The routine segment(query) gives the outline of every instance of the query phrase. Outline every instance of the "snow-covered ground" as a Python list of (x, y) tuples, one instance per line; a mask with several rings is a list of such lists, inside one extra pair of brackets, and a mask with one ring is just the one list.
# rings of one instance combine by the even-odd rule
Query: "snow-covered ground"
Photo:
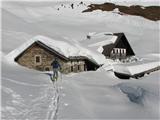
[(159, 83), (158, 79), (159, 77), (158, 71), (150, 76), (145, 77), (139, 80), (124, 81), (120, 81), (118, 78), (114, 77), (113, 73), (107, 72), (109, 73), (103, 72), (89, 72), (87, 73), (83, 73), (72, 75), (66, 76), (63, 78), (62, 85), (63, 87), (61, 91), (60, 99), (61, 103), (59, 108), (58, 117), (60, 119), (78, 119), (76, 118), (83, 119), (151, 119), (158, 118), (159, 114), (159, 107), (156, 105), (159, 105)]
[(29, 70), (19, 66), (15, 65), (11, 65), (3, 61), (2, 64), (1, 89), (2, 104), (1, 108), (2, 114), (2, 119), (9, 120), (18, 119), (22, 120), (27, 119), (29, 120), (34, 119), (34, 120), (39, 119), (50, 119), (54, 118), (55, 114), (58, 94), (57, 93), (55, 85), (54, 86), (50, 80), (50, 78), (47, 74), (43, 74), (39, 72), (33, 70)]
[[(109, 12), (95, 11), (91, 13), (81, 13), (91, 1), (84, 1), (85, 4), (79, 4), (81, 1), (70, 1), (62, 0), (58, 2), (53, 1), (45, 2), (2, 2), (2, 26), (1, 30), (2, 34), (2, 49), (1, 53), (2, 59), (2, 74), (1, 78), (2, 104), (2, 119), (35, 119), (41, 119), (88, 119), (135, 119), (159, 119), (159, 88), (160, 84), (159, 79), (159, 71), (153, 73), (137, 80), (133, 79), (129, 80), (121, 80), (115, 77), (113, 73), (102, 70), (91, 72), (85, 72), (76, 74), (62, 75), (62, 80), (58, 80), (59, 91), (56, 91), (57, 87), (53, 85), (48, 74), (43, 73), (25, 68), (15, 64), (10, 64), (6, 59), (5, 55), (9, 55), (10, 52), (37, 35), (47, 36), (47, 37), (62, 41), (72, 45), (78, 46), (81, 45), (92, 51), (97, 52), (97, 48), (91, 47), (101, 43), (100, 41), (94, 42), (96, 41), (87, 41), (86, 36), (88, 33), (111, 32), (124, 32), (137, 56), (141, 56), (142, 60), (149, 59), (159, 61), (159, 36), (160, 32), (159, 27), (159, 21), (156, 22), (150, 21), (141, 17), (133, 16), (123, 16)], [(150, 0), (145, 2), (136, 0), (130, 0), (126, 2), (122, 1), (120, 4), (158, 5), (158, 0), (152, 1)], [(97, 3), (102, 1), (95, 0), (91, 2)], [(72, 3), (74, 3), (74, 9), (70, 8)], [(107, 63), (104, 67), (108, 68)]]

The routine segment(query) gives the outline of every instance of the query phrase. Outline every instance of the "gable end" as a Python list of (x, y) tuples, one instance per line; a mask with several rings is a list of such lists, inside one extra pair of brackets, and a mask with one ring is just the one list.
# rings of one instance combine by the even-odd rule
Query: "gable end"
[(135, 54), (130, 45), (127, 39), (128, 38), (126, 38), (124, 33), (116, 33), (112, 34), (117, 36), (117, 38), (114, 44), (111, 44), (103, 46), (103, 50), (102, 55), (103, 53), (106, 57), (110, 57), (110, 54), (114, 47), (115, 49), (116, 47), (119, 48), (126, 48), (128, 52), (127, 51), (127, 56), (130, 56), (135, 55)]
[(15, 58), (16, 63), (17, 62), (19, 58), (23, 56), (24, 55), (26, 51), (30, 50), (32, 48), (37, 45), (48, 52), (52, 55), (57, 55), (57, 57), (59, 57), (64, 60), (67, 61), (68, 61), (68, 58), (62, 55), (56, 51), (42, 43), (43, 42), (37, 41), (36, 41), (32, 44), (22, 52)]

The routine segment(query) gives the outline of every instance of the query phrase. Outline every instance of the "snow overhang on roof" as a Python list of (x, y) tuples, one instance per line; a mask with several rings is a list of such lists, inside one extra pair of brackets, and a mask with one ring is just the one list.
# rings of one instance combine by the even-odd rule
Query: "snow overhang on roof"
[(142, 61), (128, 64), (120, 64), (114, 65), (114, 71), (118, 73), (125, 74), (130, 76), (134, 76), (134, 75), (142, 73), (153, 69), (157, 67), (160, 67), (160, 61), (143, 61), (141, 62)]
[(105, 45), (112, 44), (114, 44), (116, 41), (118, 37), (119, 36), (114, 35), (113, 33), (107, 32), (104, 32), (100, 33), (89, 33), (88, 37), (89, 35), (91, 40), (92, 40), (93, 44), (91, 44), (87, 47), (97, 47), (95, 46), (101, 47)]
[(93, 52), (81, 46), (76, 44), (74, 45), (72, 45), (66, 42), (58, 40), (53, 39), (43, 36), (39, 36), (41, 35), (37, 36), (33, 38), (26, 42), (16, 49), (10, 52), (6, 57), (9, 62), (14, 62), (15, 58), (23, 52), (34, 43), (37, 42), (41, 43), (57, 52), (58, 53), (62, 56), (68, 58), (71, 56), (82, 56), (86, 57), (91, 60), (94, 61), (98, 64), (103, 64), (104, 60), (105, 62), (105, 58), (104, 56)]

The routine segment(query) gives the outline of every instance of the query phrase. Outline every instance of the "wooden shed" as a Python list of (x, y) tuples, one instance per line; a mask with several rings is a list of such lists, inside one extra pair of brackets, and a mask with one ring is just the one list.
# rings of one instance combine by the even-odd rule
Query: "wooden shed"
[(15, 58), (15, 61), (19, 64), (28, 68), (34, 69), (42, 71), (48, 71), (52, 70), (51, 62), (53, 61), (55, 57), (57, 58), (61, 65), (62, 69), (62, 73), (79, 72), (93, 70), (97, 70), (95, 69), (99, 68), (99, 64), (92, 60), (87, 57), (83, 56), (71, 56), (67, 57), (61, 54), (54, 49), (50, 47), (44, 43), (38, 40), (34, 42), (22, 52)]

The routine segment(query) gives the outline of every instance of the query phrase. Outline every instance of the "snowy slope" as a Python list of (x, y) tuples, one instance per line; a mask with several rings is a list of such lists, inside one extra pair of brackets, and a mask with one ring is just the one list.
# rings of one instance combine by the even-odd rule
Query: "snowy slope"
[[(141, 56), (145, 54), (150, 54), (142, 57), (144, 59), (157, 60), (157, 53), (159, 53), (159, 21), (155, 22), (147, 20), (143, 18), (135, 16), (122, 16), (109, 12), (95, 11), (91, 13), (81, 13), (85, 8), (86, 10), (88, 4), (92, 3), (105, 2), (102, 0), (95, 0), (84, 2), (86, 5), (79, 5), (80, 1), (74, 1), (74, 9), (70, 8), (73, 1), (60, 0), (60, 2), (53, 1), (51, 2), (2, 2), (2, 48), (1, 55), (6, 55), (19, 46), (35, 36), (40, 35), (59, 40), (58, 43), (66, 43), (75, 47), (86, 47), (90, 50), (93, 50), (97, 54), (97, 48), (87, 46), (98, 43), (95, 42), (86, 41), (86, 34), (96, 32), (96, 33), (103, 32), (124, 32), (137, 56)], [(99, 118), (108, 119), (125, 119), (159, 119), (159, 107), (158, 109), (159, 101), (159, 71), (152, 74), (136, 80), (132, 79), (129, 81), (120, 80), (114, 76), (112, 72), (105, 72), (102, 67), (99, 71), (76, 74), (62, 75), (62, 81), (59, 81), (59, 87), (62, 86), (59, 94), (60, 96), (57, 118), (62, 119), (90, 119), (101, 119)], [(52, 84), (48, 75), (16, 65), (6, 63), (5, 57), (2, 57), (2, 85), (1, 89), (2, 93), (2, 118), (7, 119), (50, 119), (54, 118), (56, 107), (55, 103), (57, 94)], [(134, 4), (145, 5), (157, 5), (158, 2), (151, 1), (147, 2), (134, 0), (120, 0), (123, 2), (118, 2), (115, 0), (110, 0), (118, 3), (128, 5)], [(112, 67), (105, 65), (106, 69)]]
[(88, 73), (84, 73), (67, 76), (63, 79), (62, 84), (63, 88), (61, 91), (60, 99), (61, 103), (59, 108), (58, 117), (60, 119), (116, 119), (157, 119), (159, 115), (158, 109), (159, 99), (159, 81), (157, 78), (159, 77), (159, 73), (157, 72), (148, 77), (145, 77), (139, 80), (126, 81), (122, 81), (117, 78), (115, 78), (113, 74), (108, 72), (109, 73), (103, 72), (90, 72)]
[[(81, 11), (87, 8), (85, 5), (77, 6), (79, 3), (80, 2), (76, 2), (75, 6), (76, 6), (73, 10), (70, 7), (71, 3), (70, 2), (66, 3), (65, 2), (57, 3), (53, 2), (49, 3), (42, 2), (43, 4), (38, 3), (40, 4), (33, 3), (33, 4), (24, 2), (23, 4), (16, 4), (16, 2), (13, 4), (10, 3), (10, 7), (5, 7), (7, 3), (3, 3), (4, 9), (12, 13), (13, 14), (12, 10), (13, 12), (14, 10), (14, 15), (15, 15), (25, 22), (29, 20), (29, 26), (34, 26), (34, 34), (32, 37), (36, 36), (38, 34), (50, 37), (54, 37), (58, 35), (60, 36), (67, 37), (69, 41), (74, 41), (71, 39), (75, 39), (79, 41), (85, 39), (87, 34), (90, 32), (105, 32), (103, 31), (112, 32), (124, 32), (134, 50), (136, 54), (143, 54), (159, 52), (158, 47), (159, 32), (158, 27), (159, 22), (153, 22), (140, 17), (134, 16), (123, 16), (119, 15), (109, 12), (105, 12), (95, 11), (91, 13), (81, 13)], [(41, 19), (34, 14), (30, 13), (34, 12), (41, 15)], [(25, 30), (26, 27), (22, 25), (19, 26)], [(10, 23), (4, 26), (7, 26), (12, 25), (12, 23), (8, 22), (6, 23)], [(40, 9), (40, 11), (42, 8), (44, 12), (36, 12)], [(61, 4), (65, 4), (65, 8), (63, 7), (61, 8)], [(48, 6), (52, 9), (48, 13)], [(26, 33), (30, 32), (33, 29), (29, 29)], [(142, 46), (145, 44), (145, 48), (144, 50)], [(57, 8), (60, 8), (58, 12)], [(141, 44), (139, 44), (139, 41), (141, 41)], [(45, 10), (46, 12), (47, 10), (47, 16), (46, 14)], [(6, 16), (5, 14), (2, 16)], [(29, 16), (28, 18), (28, 14), (30, 14)], [(15, 24), (14, 22), (13, 25)], [(22, 30), (17, 30), (20, 31)], [(14, 40), (14, 35), (13, 38)]]
[[(52, 103), (57, 102), (53, 100), (57, 97), (57, 94), (53, 85), (49, 78), (49, 76), (33, 70), (29, 70), (19, 66), (12, 66), (7, 63), (4, 61), (2, 61), (2, 72), (1, 85), (2, 85), (1, 89), (2, 101), (1, 100), (2, 119), (7, 119), (5, 120), (14, 119), (49, 119), (50, 115), (48, 114), (52, 114), (54, 115), (56, 107), (56, 106)], [(52, 107), (51, 111), (50, 107)]]

